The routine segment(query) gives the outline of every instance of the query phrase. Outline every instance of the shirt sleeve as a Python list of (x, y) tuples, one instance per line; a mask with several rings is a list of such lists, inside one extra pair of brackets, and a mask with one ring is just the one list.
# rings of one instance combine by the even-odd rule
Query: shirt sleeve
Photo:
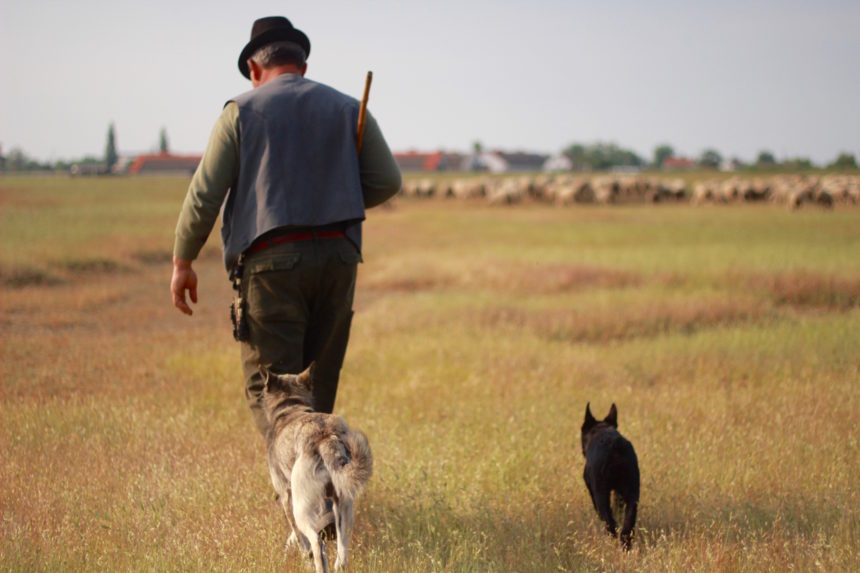
[(365, 207), (370, 208), (383, 203), (394, 195), (401, 189), (402, 181), (400, 169), (393, 156), (376, 121), (368, 111), (362, 142), (362, 147), (359, 155), (360, 177)]
[(235, 102), (228, 102), (213, 128), (204, 154), (193, 176), (181, 210), (175, 232), (174, 256), (186, 260), (196, 259), (214, 226), (227, 193), (237, 178), (239, 167), (239, 116), (238, 107)]

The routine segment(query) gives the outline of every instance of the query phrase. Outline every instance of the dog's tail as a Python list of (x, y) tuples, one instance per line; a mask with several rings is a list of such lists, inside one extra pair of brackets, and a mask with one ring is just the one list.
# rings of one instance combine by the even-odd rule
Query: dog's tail
[(319, 454), (331, 478), (334, 489), (339, 498), (352, 500), (356, 498), (363, 487), (371, 477), (373, 464), (371, 451), (367, 438), (364, 433), (358, 430), (351, 430), (339, 437), (335, 436), (319, 445)]

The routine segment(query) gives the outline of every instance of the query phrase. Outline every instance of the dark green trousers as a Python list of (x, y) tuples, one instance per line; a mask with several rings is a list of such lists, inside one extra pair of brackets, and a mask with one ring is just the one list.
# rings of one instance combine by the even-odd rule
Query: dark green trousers
[(358, 263), (362, 258), (353, 243), (344, 238), (315, 238), (311, 240), (284, 243), (251, 255), (246, 259), (243, 282), (249, 338), (241, 347), (246, 397), (256, 425), (265, 438), (269, 423), (262, 408), (263, 382), (259, 367), (263, 365), (275, 372), (297, 374), (316, 360), (313, 394), (315, 411), (329, 413), (333, 411), (339, 376), (347, 346), (353, 312), (352, 308)]

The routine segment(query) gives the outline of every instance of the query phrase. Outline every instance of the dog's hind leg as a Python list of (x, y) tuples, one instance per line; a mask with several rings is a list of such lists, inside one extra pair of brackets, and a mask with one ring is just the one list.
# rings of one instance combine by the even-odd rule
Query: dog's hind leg
[(626, 504), (624, 520), (620, 536), (621, 541), (624, 549), (629, 551), (632, 546), (633, 528), (634, 530), (637, 513), (637, 501), (631, 501)]
[(328, 563), (326, 553), (325, 545), (322, 541), (319, 532), (314, 531), (314, 527), (308, 522), (302, 522), (300, 519), (299, 524), (300, 530), (308, 540), (310, 545), (316, 573), (328, 573)]
[(354, 521), (354, 502), (350, 499), (340, 499), (334, 506), (335, 523), (337, 534), (337, 558), (335, 564), (335, 571), (340, 570), (346, 567), (348, 560), (348, 552), (350, 539)]
[(300, 455), (293, 467), (291, 478), (293, 514), (298, 532), (306, 538), (310, 546), (312, 552), (316, 573), (328, 573), (328, 565), (325, 545), (322, 541), (319, 532), (324, 525), (321, 520), (321, 502), (325, 497), (325, 482), (316, 474), (317, 464), (312, 456)]
[(287, 551), (293, 546), (298, 546), (303, 553), (310, 551), (310, 544), (306, 537), (298, 530), (294, 515), (292, 503), (292, 493), (289, 488), (282, 497), (281, 495), (281, 501), (291, 532), (286, 541), (285, 548)]
[(595, 510), (598, 511), (597, 503), (588, 478), (588, 469), (586, 468), (584, 475), (584, 480)]
[(294, 505), (295, 517), (299, 537), (307, 540), (311, 550), (316, 573), (328, 573), (328, 563), (326, 555), (325, 545), (322, 541), (317, 526), (318, 519), (316, 503), (307, 503), (305, 500), (297, 499)]
[(594, 495), (594, 499), (599, 517), (606, 523), (606, 529), (614, 538), (617, 533), (617, 525), (612, 513), (610, 498), (610, 489), (601, 487), (597, 486)]
[(269, 464), (270, 475), (275, 492), (275, 500), (281, 507), (286, 517), (289, 528), (289, 532), (285, 544), (285, 551), (289, 551), (292, 546), (297, 545), (306, 553), (309, 549), (309, 545), (297, 529), (293, 512), (292, 503), (292, 495), (291, 484), (283, 469), (274, 459), (270, 457)]

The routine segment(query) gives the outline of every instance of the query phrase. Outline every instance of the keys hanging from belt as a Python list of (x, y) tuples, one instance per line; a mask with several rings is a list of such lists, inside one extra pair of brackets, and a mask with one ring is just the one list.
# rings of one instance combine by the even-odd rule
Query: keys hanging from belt
[(242, 293), (242, 283), (244, 272), (244, 254), (240, 255), (236, 264), (231, 273), (230, 277), (233, 289), (236, 291), (232, 302), (230, 306), (230, 316), (233, 328), (233, 336), (236, 341), (243, 342), (249, 340), (249, 331), (245, 314), (245, 302)]

